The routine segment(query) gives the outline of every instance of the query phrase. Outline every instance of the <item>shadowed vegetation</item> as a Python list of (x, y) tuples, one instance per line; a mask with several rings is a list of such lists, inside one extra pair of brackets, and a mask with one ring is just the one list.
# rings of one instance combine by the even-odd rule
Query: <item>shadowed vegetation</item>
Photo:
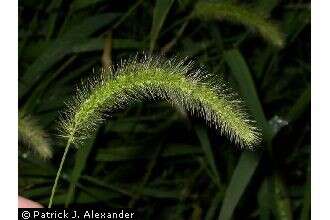
[[(136, 208), (144, 219), (262, 219), (310, 219), (310, 1), (268, 1), (262, 0), (240, 1), (200, 1), (194, 0), (112, 1), (100, 0), (40, 1), (28, 0), (19, 2), (19, 109), (26, 117), (19, 116), (19, 194), (47, 206), (54, 181), (67, 141), (59, 136), (68, 136), (74, 125), (70, 119), (74, 118), (78, 109), (87, 109), (89, 113), (84, 118), (95, 118), (92, 124), (85, 124), (82, 128), (94, 128), (80, 131), (74, 135), (85, 141), (76, 142), (77, 148), (69, 148), (53, 201), (53, 207), (74, 206), (124, 207)], [(121, 61), (144, 52), (162, 55), (163, 59), (150, 59), (153, 65), (145, 65), (146, 61), (137, 59), (138, 69)], [(237, 147), (234, 142), (254, 143), (256, 139), (249, 135), (254, 126), (259, 129), (262, 139), (258, 147), (253, 150)], [(233, 129), (221, 136), (221, 127), (214, 123), (216, 113), (226, 112), (225, 117), (216, 122), (231, 121), (224, 130)], [(170, 65), (165, 63), (173, 57), (180, 61), (183, 56), (204, 69), (189, 68), (174, 59)], [(65, 116), (66, 133), (59, 133), (60, 112), (65, 112), (68, 106), (75, 107)], [(96, 111), (89, 111), (89, 103), (94, 103), (93, 92), (104, 99)], [(44, 141), (45, 133), (51, 141), (52, 151), (41, 151), (48, 141)], [(231, 103), (228, 108), (219, 103), (225, 99)], [(105, 95), (116, 90), (114, 100)], [(132, 69), (140, 73), (138, 78), (130, 73)], [(47, 155), (53, 155), (50, 160), (41, 159)], [(225, 137), (234, 133), (233, 141)], [(118, 82), (126, 86), (115, 88)], [(108, 68), (110, 64), (115, 64), (112, 71)], [(212, 103), (213, 108), (202, 108)], [(245, 104), (237, 104), (235, 100), (240, 100)], [(244, 120), (233, 120), (237, 116)], [(127, 101), (120, 102), (119, 96)]]

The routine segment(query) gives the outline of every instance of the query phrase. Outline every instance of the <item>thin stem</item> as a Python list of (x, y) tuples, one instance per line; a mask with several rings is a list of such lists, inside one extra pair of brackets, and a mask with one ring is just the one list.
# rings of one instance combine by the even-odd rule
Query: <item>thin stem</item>
[(68, 152), (70, 145), (72, 141), (72, 137), (73, 136), (69, 137), (65, 150), (63, 154), (59, 168), (57, 172), (53, 187), (52, 188), (51, 196), (49, 202), (48, 208), (51, 208), (52, 206), (53, 200), (55, 193), (59, 178), (60, 177), (64, 162), (66, 158), (66, 156)]

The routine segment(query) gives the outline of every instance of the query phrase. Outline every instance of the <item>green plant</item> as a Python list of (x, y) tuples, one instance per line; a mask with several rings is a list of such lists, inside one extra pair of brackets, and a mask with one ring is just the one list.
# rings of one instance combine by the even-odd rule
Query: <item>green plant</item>
[[(244, 102), (244, 108), (255, 121), (263, 136), (260, 147), (254, 150), (235, 148), (233, 142), (219, 136), (220, 130), (213, 129), (201, 120), (191, 117), (182, 109), (176, 111), (166, 100), (139, 102), (119, 111), (110, 107), (105, 113), (111, 115), (111, 121), (100, 125), (87, 140), (82, 136), (75, 140), (76, 149), (71, 146), (65, 160), (53, 200), (53, 206), (60, 207), (78, 206), (133, 208), (146, 220), (187, 219), (225, 220), (236, 219), (266, 220), (286, 218), (306, 220), (310, 218), (310, 35), (310, 0), (304, 0), (256, 0), (242, 1), (214, 0), (210, 1), (182, 0), (120, 1), (98, 0), (93, 1), (79, 0), (65, 1), (53, 0), (47, 1), (19, 0), (19, 93), (18, 102), (19, 110), (37, 121), (38, 128), (48, 133), (54, 156), (50, 161), (23, 151), (33, 146), (19, 140), (18, 171), (18, 190), (20, 195), (47, 206), (52, 185), (66, 144), (56, 138), (59, 113), (66, 109), (65, 101), (72, 102), (73, 89), (82, 79), (96, 77), (99, 83), (101, 77), (94, 70), (112, 63), (116, 63), (132, 54), (146, 51), (162, 54), (165, 58), (175, 55), (190, 57), (199, 65), (205, 66), (208, 72), (216, 74), (202, 82), (213, 87), (226, 82)], [(268, 35), (263, 37), (259, 24), (268, 26)], [(202, 4), (208, 5), (210, 10), (196, 14)], [(277, 46), (278, 39), (282, 39), (282, 47)]]
[(196, 5), (193, 13), (193, 17), (202, 18), (208, 20), (212, 19), (225, 20), (235, 23), (242, 24), (257, 31), (261, 36), (272, 44), (278, 47), (283, 47), (284, 42), (284, 38), (278, 27), (270, 21), (267, 21), (264, 15), (262, 15), (259, 11), (255, 10), (229, 2), (224, 2), (218, 3), (206, 1), (199, 1)]
[(81, 142), (85, 139), (96, 129), (98, 124), (104, 120), (104, 111), (127, 107), (134, 102), (143, 100), (144, 98), (154, 99), (158, 98), (165, 99), (173, 105), (186, 110), (191, 113), (204, 118), (208, 124), (212, 125), (223, 134), (227, 135), (232, 141), (243, 146), (251, 147), (255, 145), (260, 141), (259, 132), (253, 120), (248, 119), (247, 115), (242, 109), (242, 104), (236, 97), (223, 83), (216, 85), (212, 85), (207, 79), (208, 75), (200, 69), (194, 70), (191, 62), (180, 61), (176, 59), (163, 60), (162, 58), (145, 55), (142, 59), (132, 59), (127, 61), (114, 72), (112, 69), (102, 71), (104, 75), (99, 78), (89, 79), (83, 88), (79, 90), (74, 102), (69, 105), (69, 110), (64, 114), (62, 122), (62, 136), (67, 139), (67, 144), (54, 185), (49, 204), (49, 208), (51, 206), (57, 183), (69, 146), (73, 143)]
[(40, 157), (44, 159), (48, 159), (52, 157), (52, 149), (49, 143), (48, 136), (42, 129), (38, 124), (38, 123), (33, 117), (24, 115), (25, 114), (19, 113), (18, 122), (18, 128), (19, 140), (29, 147), (31, 150), (36, 152)]

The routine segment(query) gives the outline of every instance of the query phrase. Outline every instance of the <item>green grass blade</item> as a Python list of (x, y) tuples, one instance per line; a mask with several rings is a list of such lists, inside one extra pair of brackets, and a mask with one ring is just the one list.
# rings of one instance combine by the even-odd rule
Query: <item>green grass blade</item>
[(101, 2), (106, 0), (74, 0), (71, 5), (72, 10), (74, 11), (84, 9), (91, 7), (96, 4), (97, 4)]
[(213, 174), (216, 178), (215, 178), (217, 182), (214, 184), (220, 185), (220, 176), (216, 165), (215, 160), (210, 142), (209, 141), (208, 135), (205, 129), (195, 126), (194, 128), (197, 134), (197, 136), (200, 142), (205, 155), (206, 159), (207, 162), (210, 167)]
[(308, 105), (309, 106), (311, 99), (311, 87), (309, 84), (307, 87), (295, 103), (290, 109), (287, 115), (286, 116), (287, 119), (292, 122), (299, 118), (307, 109)]
[(59, 17), (62, 16), (59, 14), (61, 13), (57, 11), (58, 7), (59, 9), (62, 3), (62, 0), (52, 0), (47, 9), (48, 14), (49, 12), (49, 17), (47, 20), (47, 24), (46, 26), (48, 27), (47, 34), (47, 40), (51, 39), (55, 31), (56, 25), (57, 22)]
[(152, 25), (150, 36), (150, 51), (153, 51), (155, 47), (157, 39), (159, 35), (161, 29), (168, 13), (174, 1), (175, 0), (157, 0), (156, 3), (154, 10), (153, 16), (153, 20)]
[(275, 204), (274, 210), (276, 218), (280, 220), (291, 220), (293, 219), (290, 201), (289, 195), (286, 186), (283, 181), (283, 179), (277, 174), (276, 173), (273, 177)]
[(283, 21), (283, 29), (287, 36), (287, 42), (288, 44), (293, 42), (305, 28), (306, 26), (310, 25), (311, 19), (311, 12), (310, 7), (302, 10), (289, 10), (285, 13)]
[(220, 211), (219, 220), (229, 220), (232, 218), (234, 211), (250, 180), (258, 164), (260, 159), (260, 155), (254, 152), (243, 152), (240, 158), (225, 194), (225, 197)]
[(206, 214), (205, 219), (206, 220), (211, 220), (215, 219), (216, 212), (224, 196), (224, 192), (223, 191), (219, 191), (215, 196), (211, 203), (211, 205)]

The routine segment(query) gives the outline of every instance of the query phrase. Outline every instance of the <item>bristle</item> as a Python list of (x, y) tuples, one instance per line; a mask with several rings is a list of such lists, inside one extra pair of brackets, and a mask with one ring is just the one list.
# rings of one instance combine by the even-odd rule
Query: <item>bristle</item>
[(48, 159), (52, 157), (52, 149), (49, 143), (49, 140), (47, 135), (40, 127), (35, 119), (29, 116), (26, 116), (20, 113), (19, 112), (18, 128), (19, 140), (23, 142), (26, 145), (32, 150), (38, 154), (42, 159)]
[(106, 118), (104, 114), (105, 110), (112, 110), (126, 108), (131, 104), (146, 99), (164, 99), (173, 105), (186, 110), (192, 114), (205, 119), (207, 124), (216, 128), (220, 134), (226, 135), (230, 140), (242, 146), (252, 146), (256, 144), (260, 141), (259, 134), (254, 122), (248, 118), (247, 114), (242, 109), (242, 101), (237, 98), (237, 94), (234, 93), (223, 83), (215, 85), (209, 82), (211, 75), (201, 68), (196, 68), (193, 62), (186, 59), (180, 60), (173, 58), (167, 60), (159, 56), (150, 56), (144, 53), (140, 59), (138, 56), (124, 61), (116, 68), (116, 72), (110, 71), (111, 77), (105, 78), (106, 71), (102, 71), (102, 76), (91, 78), (77, 89), (77, 94), (73, 101), (67, 105), (69, 109), (62, 118), (62, 136), (72, 137), (73, 141), (77, 142), (82, 141), (97, 128), (100, 123)]
[(284, 43), (284, 35), (280, 31), (277, 25), (272, 22), (268, 20), (257, 10), (253, 10), (252, 8), (246, 7), (230, 2), (219, 2), (203, 1), (199, 1), (196, 5), (193, 13), (193, 17), (205, 19), (211, 19), (226, 20), (231, 22), (240, 24), (244, 25), (253, 31), (259, 33), (262, 37), (275, 46), (279, 47), (283, 47)]

